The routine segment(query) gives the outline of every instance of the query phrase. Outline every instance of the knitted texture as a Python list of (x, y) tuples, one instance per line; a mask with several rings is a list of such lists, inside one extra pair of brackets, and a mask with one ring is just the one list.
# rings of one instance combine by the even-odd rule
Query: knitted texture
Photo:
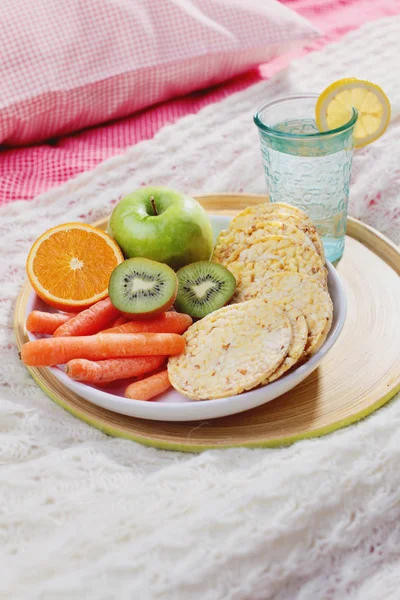
[(208, 451), (197, 456), (154, 450), (126, 440), (110, 438), (69, 415), (45, 396), (18, 360), (12, 329), (12, 318), (17, 294), (25, 278), (24, 265), (29, 247), (40, 233), (57, 223), (79, 220), (91, 222), (108, 214), (119, 198), (139, 185), (159, 183), (184, 190), (192, 194), (223, 191), (265, 193), (257, 133), (252, 121), (253, 108), (263, 100), (289, 92), (320, 90), (336, 78), (353, 75), (381, 83), (393, 103), (393, 120), (387, 133), (373, 145), (355, 153), (350, 213), (365, 220), (399, 242), (399, 125), (400, 89), (396, 68), (400, 45), (400, 18), (389, 18), (368, 25), (317, 53), (309, 54), (271, 80), (256, 85), (160, 131), (158, 135), (31, 202), (14, 202), (0, 211), (0, 353), (0, 598), (16, 600), (124, 599), (159, 600), (396, 600), (400, 581), (400, 507), (398, 502), (400, 446), (400, 408), (399, 397), (364, 421), (323, 438), (301, 442), (284, 449)]

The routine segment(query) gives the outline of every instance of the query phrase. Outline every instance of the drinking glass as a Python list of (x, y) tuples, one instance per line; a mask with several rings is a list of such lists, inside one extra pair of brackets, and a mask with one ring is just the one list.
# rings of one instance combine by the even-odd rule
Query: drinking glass
[(353, 108), (350, 121), (338, 128), (322, 132), (318, 130), (315, 119), (315, 107), (318, 95), (313, 94), (284, 97), (264, 104), (254, 113), (254, 120), (259, 132), (263, 162), (268, 191), (271, 202), (284, 202), (304, 210), (313, 221), (322, 239), (327, 259), (335, 263), (341, 258), (344, 249), (353, 148), (353, 131), (357, 118), (357, 111)]

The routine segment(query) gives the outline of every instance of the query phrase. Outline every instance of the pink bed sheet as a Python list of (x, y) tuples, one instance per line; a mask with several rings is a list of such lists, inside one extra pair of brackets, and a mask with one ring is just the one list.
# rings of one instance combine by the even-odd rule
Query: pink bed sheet
[(292, 59), (319, 48), (367, 22), (386, 16), (400, 14), (400, 0), (281, 0), (289, 7), (310, 20), (323, 32), (323, 36), (308, 46), (293, 54), (282, 57), (262, 66), (258, 70), (244, 75), (220, 86), (167, 102), (143, 111), (125, 119), (87, 130), (36, 146), (10, 150), (3, 150), (0, 156), (0, 206), (16, 200), (28, 200), (82, 172), (92, 169), (100, 162), (143, 140), (152, 138), (163, 125), (174, 122), (182, 116), (196, 112), (208, 104), (219, 101), (227, 96), (259, 81), (270, 77)]

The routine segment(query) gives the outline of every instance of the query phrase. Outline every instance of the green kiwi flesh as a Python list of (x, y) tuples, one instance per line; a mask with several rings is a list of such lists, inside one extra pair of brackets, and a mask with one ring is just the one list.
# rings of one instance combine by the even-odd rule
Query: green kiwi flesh
[(227, 304), (234, 294), (236, 287), (236, 281), (234, 275), (223, 266), (219, 264), (207, 261), (200, 261), (183, 267), (177, 271), (177, 275), (179, 284), (177, 297), (175, 303), (176, 310), (187, 314), (194, 318), (201, 318)]
[(178, 287), (178, 282), (176, 274), (168, 265), (145, 258), (136, 257), (126, 260), (115, 268), (111, 275), (109, 283), (109, 296), (112, 303), (117, 309), (124, 313), (150, 317), (168, 310), (174, 303)]

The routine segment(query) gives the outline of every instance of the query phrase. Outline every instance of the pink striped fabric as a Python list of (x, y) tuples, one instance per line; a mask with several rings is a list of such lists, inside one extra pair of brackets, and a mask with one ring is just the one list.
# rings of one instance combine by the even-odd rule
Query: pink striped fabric
[(292, 58), (311, 51), (339, 38), (345, 33), (369, 21), (385, 16), (400, 14), (400, 0), (331, 0), (324, 2), (317, 0), (285, 0), (285, 4), (305, 17), (324, 32), (324, 36), (310, 44), (304, 49), (272, 61), (262, 67), (219, 86), (181, 98), (168, 101), (119, 121), (61, 138), (53, 142), (25, 148), (3, 151), (0, 155), (0, 205), (19, 199), (29, 200), (38, 194), (84, 171), (94, 168), (99, 162), (122, 151), (128, 147), (142, 140), (151, 138), (165, 124), (174, 122), (182, 116), (196, 112), (208, 104), (219, 101), (228, 95), (245, 88), (263, 78), (268, 78)]

